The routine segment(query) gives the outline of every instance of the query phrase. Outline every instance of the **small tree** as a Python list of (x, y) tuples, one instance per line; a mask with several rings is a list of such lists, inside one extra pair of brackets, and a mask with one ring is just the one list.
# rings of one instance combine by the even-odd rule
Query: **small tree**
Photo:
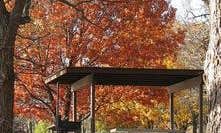
[(48, 133), (48, 129), (49, 125), (48, 123), (43, 121), (39, 121), (35, 126), (34, 133)]

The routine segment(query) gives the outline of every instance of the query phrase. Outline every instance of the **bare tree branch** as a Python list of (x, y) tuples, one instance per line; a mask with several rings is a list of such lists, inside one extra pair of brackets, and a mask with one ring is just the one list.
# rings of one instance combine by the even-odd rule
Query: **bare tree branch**
[(93, 22), (85, 16), (84, 11), (84, 10), (78, 8), (79, 5), (86, 3), (92, 2), (94, 0), (87, 0), (79, 2), (75, 4), (73, 4), (66, 0), (58, 0), (58, 1), (67, 5), (71, 7), (77, 11), (80, 15), (81, 19), (83, 19), (87, 21), (89, 23), (101, 29), (104, 29), (97, 24)]
[(54, 116), (55, 116), (55, 112), (51, 106), (43, 100), (44, 99), (39, 98), (33, 94), (32, 93), (25, 85), (22, 81), (21, 79), (17, 78), (17, 82), (18, 80), (20, 82), (19, 86), (20, 84), (29, 95), (31, 97), (36, 100), (40, 102), (47, 107)]
[(78, 6), (83, 4), (86, 3), (92, 2), (94, 0), (87, 0), (79, 2), (75, 4), (73, 4), (66, 0), (56, 0), (67, 5), (73, 8), (78, 11), (80, 10), (77, 8)]
[(34, 42), (34, 41), (39, 40), (46, 37), (50, 35), (50, 33), (48, 33), (46, 34), (41, 36), (35, 37), (30, 37), (29, 35), (29, 37), (21, 35), (22, 34), (17, 34), (17, 36), (23, 39), (25, 39), (30, 40)]
[(197, 15), (191, 14), (193, 15), (193, 19), (201, 17), (205, 17), (211, 15), (207, 13), (205, 14)]

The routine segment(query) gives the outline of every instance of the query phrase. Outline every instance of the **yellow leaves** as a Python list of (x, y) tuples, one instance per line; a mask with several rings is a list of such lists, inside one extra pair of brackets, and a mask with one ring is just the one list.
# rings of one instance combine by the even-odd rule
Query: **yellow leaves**
[[(157, 102), (156, 100), (150, 100), (152, 101), (154, 105), (152, 106), (142, 105), (144, 104), (139, 103), (139, 101), (120, 100), (115, 102), (109, 106), (103, 111), (98, 113), (99, 115), (97, 116), (99, 120), (105, 121), (105, 123), (109, 123), (107, 127), (136, 127), (144, 127), (142, 128), (153, 126), (152, 124), (153, 124), (159, 127), (159, 128), (166, 127), (169, 119), (168, 118), (168, 111), (165, 105), (165, 104)], [(106, 115), (108, 115), (112, 116), (112, 119), (107, 119)], [(116, 118), (114, 117), (117, 116)]]
[(163, 65), (165, 65), (167, 69), (171, 69), (176, 68), (177, 64), (174, 59), (173, 57), (169, 56), (170, 57), (165, 57), (163, 60)]
[(198, 99), (198, 94), (197, 90), (193, 89), (189, 89), (191, 90), (183, 90), (176, 94), (175, 99), (175, 106), (174, 104), (175, 111), (175, 120), (177, 124), (177, 127), (180, 128), (187, 127), (190, 123), (191, 125), (192, 121), (193, 117), (196, 121), (196, 116), (197, 116), (199, 112)]
[(44, 26), (42, 20), (38, 19), (35, 19), (33, 23), (38, 31), (36, 32), (40, 32), (43, 31), (45, 27)]

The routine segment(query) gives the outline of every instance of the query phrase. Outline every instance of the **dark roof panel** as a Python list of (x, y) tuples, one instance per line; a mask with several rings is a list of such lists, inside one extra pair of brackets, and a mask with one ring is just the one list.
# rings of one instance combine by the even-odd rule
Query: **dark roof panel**
[(98, 67), (68, 67), (70, 68), (65, 68), (61, 70), (56, 73), (51, 75), (47, 78), (45, 82), (49, 84), (53, 84), (57, 82), (61, 84), (69, 84), (73, 83), (86, 76), (93, 73), (95, 82), (98, 85), (125, 85), (146, 86), (167, 86), (189, 79), (196, 77), (197, 77), (203, 74), (203, 70), (195, 70), (173, 69), (154, 69), (132, 68), (112, 68), (106, 67), (102, 68)]

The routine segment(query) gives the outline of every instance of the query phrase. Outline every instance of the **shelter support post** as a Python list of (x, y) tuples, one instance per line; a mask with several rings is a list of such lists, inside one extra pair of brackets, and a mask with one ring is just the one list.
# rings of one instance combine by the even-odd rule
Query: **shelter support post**
[(90, 123), (91, 127), (90, 126), (91, 129), (91, 133), (95, 133), (95, 86), (94, 82), (91, 82), (90, 87), (90, 106), (91, 120), (91, 125)]
[(203, 82), (201, 82), (199, 89), (199, 133), (203, 133)]
[(174, 93), (169, 93), (169, 100), (170, 114), (170, 126), (171, 130), (174, 130)]
[(76, 123), (77, 119), (77, 93), (75, 90), (73, 93), (73, 121), (75, 121)]
[[(59, 106), (60, 102), (59, 96), (60, 98), (59, 94), (60, 96), (59, 91), (59, 82), (57, 82), (57, 97), (56, 110), (56, 118), (55, 123), (56, 121), (55, 125), (56, 123), (56, 130), (59, 130), (58, 128), (60, 116), (59, 109), (60, 104)], [(59, 132), (60, 131), (58, 131), (58, 132)]]
[(57, 97), (56, 110), (56, 114), (58, 117), (59, 113), (59, 101), (60, 103), (59, 99), (60, 101), (59, 97), (60, 93), (59, 95), (59, 83), (57, 81)]

